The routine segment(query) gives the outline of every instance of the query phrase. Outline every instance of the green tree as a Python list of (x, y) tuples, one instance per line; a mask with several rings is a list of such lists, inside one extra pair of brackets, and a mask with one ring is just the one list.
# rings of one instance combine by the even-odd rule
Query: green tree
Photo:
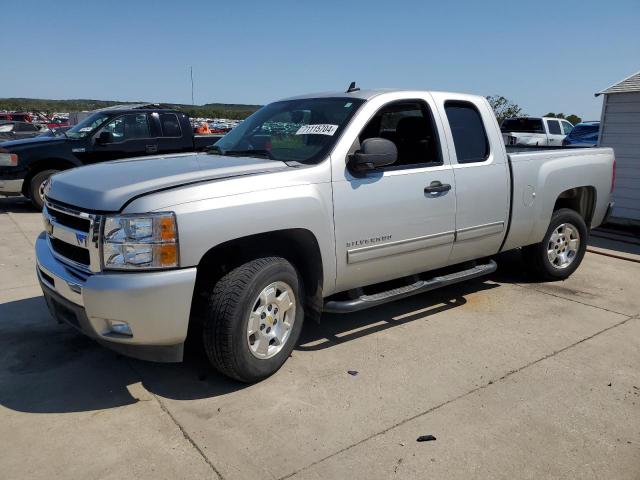
[(567, 120), (574, 125), (578, 125), (577, 124), (582, 122), (582, 118), (574, 114), (570, 114), (572, 115), (568, 115), (565, 119)]
[(492, 107), (498, 123), (502, 123), (504, 119), (512, 117), (523, 116), (527, 115), (523, 111), (521, 107), (503, 96), (498, 95), (486, 96), (486, 98)]
[(556, 118), (564, 119), (575, 125), (583, 120), (578, 116), (574, 114), (568, 115), (566, 116), (562, 113), (560, 113), (556, 114), (551, 112), (544, 115), (545, 117)]

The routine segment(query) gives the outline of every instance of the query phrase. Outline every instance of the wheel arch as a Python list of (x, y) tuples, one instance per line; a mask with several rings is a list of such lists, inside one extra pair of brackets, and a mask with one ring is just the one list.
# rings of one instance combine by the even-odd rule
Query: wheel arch
[(581, 215), (585, 222), (588, 228), (590, 228), (595, 210), (597, 197), (596, 188), (592, 186), (582, 186), (565, 190), (558, 195), (554, 204), (553, 211), (554, 212), (562, 208), (567, 208), (575, 211)]
[(319, 321), (322, 308), (323, 276), (323, 268), (322, 257), (318, 240), (310, 230), (299, 228), (264, 232), (227, 241), (213, 247), (204, 254), (197, 266), (197, 272), (192, 311), (199, 311), (194, 306), (198, 302), (203, 301), (203, 292), (209, 291), (218, 280), (229, 271), (245, 262), (258, 258), (268, 256), (280, 256), (290, 261), (299, 272), (305, 289), (305, 298), (304, 307), (307, 318), (311, 317), (315, 321)]

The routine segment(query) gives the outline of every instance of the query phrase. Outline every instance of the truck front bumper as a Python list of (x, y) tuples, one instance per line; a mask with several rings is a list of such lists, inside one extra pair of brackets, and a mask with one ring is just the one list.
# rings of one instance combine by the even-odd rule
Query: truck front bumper
[(44, 232), (36, 240), (37, 275), (50, 311), (57, 320), (69, 324), (104, 345), (125, 355), (145, 360), (165, 362), (178, 362), (182, 360), (184, 344), (187, 332), (197, 268), (191, 268), (158, 272), (104, 273), (88, 275), (80, 274), (56, 258), (51, 251)]
[(17, 195), (21, 195), (22, 191), (22, 188), (24, 180), (22, 179), (18, 179), (6, 180), (0, 179), (0, 194), (3, 195), (10, 196)]

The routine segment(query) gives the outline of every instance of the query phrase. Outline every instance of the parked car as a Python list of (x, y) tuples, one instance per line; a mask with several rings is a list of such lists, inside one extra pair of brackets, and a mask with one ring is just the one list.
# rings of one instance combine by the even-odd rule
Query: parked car
[(599, 121), (592, 121), (590, 122), (583, 122), (576, 125), (563, 141), (563, 146), (582, 147), (592, 147), (597, 146), (599, 137), (600, 123)]
[(87, 117), (81, 122), (65, 131), (63, 135), (47, 136), (1, 143), (0, 148), (17, 158), (17, 165), (0, 166), (0, 194), (11, 195), (25, 195), (38, 209), (43, 205), (42, 189), (49, 177), (57, 172), (78, 166), (128, 157), (187, 152), (204, 149), (217, 141), (221, 135), (193, 135), (188, 118), (184, 113), (169, 109), (126, 106), (100, 110)]
[(33, 115), (29, 113), (23, 112), (0, 112), (0, 121), (16, 121), (27, 122), (29, 123), (33, 121)]
[[(409, 91), (361, 91), (351, 88), (345, 93), (302, 96), (266, 105), (221, 139), (209, 152), (117, 161), (84, 167), (54, 175), (47, 186), (43, 214), (46, 230), (36, 240), (37, 275), (52, 315), (125, 355), (160, 361), (181, 361), (187, 330), (201, 337), (212, 365), (223, 374), (248, 383), (273, 375), (288, 358), (307, 319), (319, 320), (321, 312), (349, 313), (487, 274), (497, 269), (491, 255), (522, 247), (526, 264), (538, 279), (561, 280), (570, 276), (583, 260), (590, 229), (601, 224), (609, 213), (615, 155), (611, 149), (557, 149), (508, 154), (490, 105), (483, 97), (456, 93)], [(290, 124), (276, 135), (268, 134), (274, 122)]]
[(518, 117), (505, 119), (502, 123), (501, 128), (503, 138), (505, 145), (518, 146), (561, 146), (564, 138), (570, 133), (573, 128), (572, 124), (566, 120), (562, 119), (546, 117), (537, 118), (535, 117)]
[(0, 121), (0, 143), (9, 140), (18, 140), (35, 137), (48, 131), (47, 127), (31, 123), (19, 121)]

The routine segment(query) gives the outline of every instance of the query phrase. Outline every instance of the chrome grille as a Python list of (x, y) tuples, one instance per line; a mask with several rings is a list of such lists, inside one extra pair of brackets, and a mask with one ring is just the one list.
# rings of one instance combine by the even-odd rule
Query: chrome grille
[(46, 198), (43, 210), (43, 218), (48, 239), (49, 247), (57, 258), (73, 268), (86, 272), (100, 272), (101, 265), (99, 239), (102, 220), (100, 215), (83, 212), (55, 203)]

